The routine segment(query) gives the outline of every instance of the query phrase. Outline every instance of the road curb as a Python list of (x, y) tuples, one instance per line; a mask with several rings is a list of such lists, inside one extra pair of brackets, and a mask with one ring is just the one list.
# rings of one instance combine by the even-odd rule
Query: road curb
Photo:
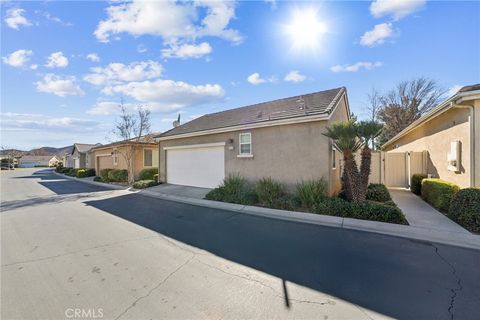
[(118, 190), (125, 190), (129, 189), (129, 186), (122, 186), (104, 183), (92, 181), (74, 177), (69, 176), (62, 174), (59, 173), (53, 170), (52, 172), (56, 175), (60, 177), (76, 181), (88, 184), (97, 186), (106, 187)]
[(480, 250), (480, 236), (469, 234), (434, 230), (423, 228), (372, 221), (313, 214), (304, 212), (280, 210), (267, 208), (228, 203), (202, 199), (197, 199), (172, 195), (160, 194), (146, 189), (138, 190), (123, 186), (119, 186), (85, 180), (74, 177), (66, 176), (53, 171), (58, 176), (72, 180), (103, 187), (109, 187), (113, 189), (129, 191), (133, 193), (153, 198), (204, 207), (235, 212), (268, 218), (293, 222), (310, 224), (329, 227), (373, 233), (419, 241), (440, 243), (441, 244), (466, 248)]
[(468, 234), (452, 232), (446, 232), (410, 226), (401, 225), (372, 221), (313, 214), (309, 213), (294, 211), (289, 211), (227, 203), (214, 201), (161, 194), (144, 189), (136, 192), (138, 194), (158, 199), (217, 209), (232, 211), (240, 213), (293, 222), (310, 224), (379, 234), (403, 238), (412, 240), (437, 243), (465, 248), (480, 250), (480, 237), (472, 234)]

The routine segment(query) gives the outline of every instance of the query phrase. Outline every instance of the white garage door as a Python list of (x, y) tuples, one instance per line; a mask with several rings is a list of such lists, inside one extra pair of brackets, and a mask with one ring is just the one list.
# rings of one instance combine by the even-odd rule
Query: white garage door
[(201, 145), (178, 148), (174, 147), (170, 148), (166, 148), (167, 172), (167, 183), (174, 184), (201, 187), (210, 188), (214, 188), (221, 184), (225, 174), (225, 163), (224, 144), (220, 145), (216, 144), (210, 144), (206, 145)]

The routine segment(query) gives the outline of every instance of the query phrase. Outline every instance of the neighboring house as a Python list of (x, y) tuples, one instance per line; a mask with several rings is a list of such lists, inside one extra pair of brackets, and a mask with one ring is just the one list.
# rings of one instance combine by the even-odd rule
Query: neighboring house
[[(98, 176), (102, 169), (127, 169), (127, 162), (125, 156), (127, 154), (127, 150), (134, 142), (127, 142), (122, 141), (104, 145), (102, 145), (95, 147), (90, 150), (92, 162)], [(158, 143), (150, 136), (142, 138), (139, 142), (135, 142), (136, 145), (135, 155), (132, 162), (135, 181), (138, 179), (140, 171), (146, 168), (158, 168)]]
[(290, 189), (303, 180), (325, 178), (329, 186), (330, 193), (338, 192), (340, 188), (341, 157), (333, 148), (330, 140), (323, 135), (330, 123), (350, 120), (350, 115), (346, 89), (342, 87), (335, 89), (297, 96), (253, 105), (206, 115), (176, 127), (158, 136), (160, 151), (159, 180), (174, 184), (212, 188), (218, 186), (227, 175), (237, 173), (253, 182), (263, 177), (270, 177), (283, 183)]
[(427, 154), (425, 167), (427, 174), (455, 183), (462, 187), (468, 187), (473, 186), (480, 187), (480, 84), (464, 87), (451, 97), (414, 122), (381, 147), (389, 153), (412, 152), (423, 152)]
[(49, 160), (48, 165), (50, 167), (52, 167), (58, 165), (60, 163), (62, 163), (62, 159), (60, 157), (54, 156)]
[(72, 154), (68, 153), (66, 153), (62, 158), (62, 162), (64, 167), (69, 168), (73, 168), (74, 166), (74, 160)]
[(73, 162), (73, 168), (93, 168), (94, 164), (92, 156), (90, 152), (88, 151), (94, 147), (102, 145), (98, 143), (96, 144), (85, 144), (75, 143), (73, 146), (72, 152), (71, 154)]
[(54, 157), (50, 156), (37, 156), (25, 155), (20, 158), (18, 164), (19, 167), (23, 168), (44, 167), (48, 167), (50, 160)]

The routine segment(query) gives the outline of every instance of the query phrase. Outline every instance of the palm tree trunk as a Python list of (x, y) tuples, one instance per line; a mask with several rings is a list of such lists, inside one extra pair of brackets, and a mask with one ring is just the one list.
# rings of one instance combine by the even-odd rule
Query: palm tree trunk
[(368, 187), (370, 173), (371, 171), (371, 150), (367, 144), (365, 144), (361, 151), (361, 155), (360, 178), (360, 183), (359, 187), (361, 195), (361, 201), (365, 200)]
[(361, 201), (361, 194), (358, 187), (360, 181), (359, 177), (359, 173), (355, 159), (353, 153), (350, 151), (344, 151), (344, 160), (345, 164), (344, 169), (344, 188), (347, 200), (357, 202)]

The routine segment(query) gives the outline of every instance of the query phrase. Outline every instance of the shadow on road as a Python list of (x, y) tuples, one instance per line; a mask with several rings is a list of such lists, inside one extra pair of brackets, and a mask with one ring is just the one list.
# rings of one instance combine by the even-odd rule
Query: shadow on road
[[(452, 294), (451, 289), (457, 286), (450, 267), (440, 260), (431, 245), (407, 240), (368, 233), (275, 220), (220, 210), (193, 206), (150, 198), (133, 194), (108, 199), (84, 202), (106, 212), (231, 261), (259, 270), (279, 278), (283, 283), (286, 308), (291, 305), (287, 292), (286, 280), (336, 297), (382, 314), (401, 319), (450, 319), (448, 309)], [(460, 318), (472, 318), (475, 313), (476, 298), (471, 297), (470, 304), (457, 297), (456, 315)], [(454, 249), (473, 258), (467, 264), (478, 260), (479, 253), (461, 249)], [(471, 282), (480, 280), (478, 275), (472, 275)], [(478, 283), (474, 289), (479, 292)]]

